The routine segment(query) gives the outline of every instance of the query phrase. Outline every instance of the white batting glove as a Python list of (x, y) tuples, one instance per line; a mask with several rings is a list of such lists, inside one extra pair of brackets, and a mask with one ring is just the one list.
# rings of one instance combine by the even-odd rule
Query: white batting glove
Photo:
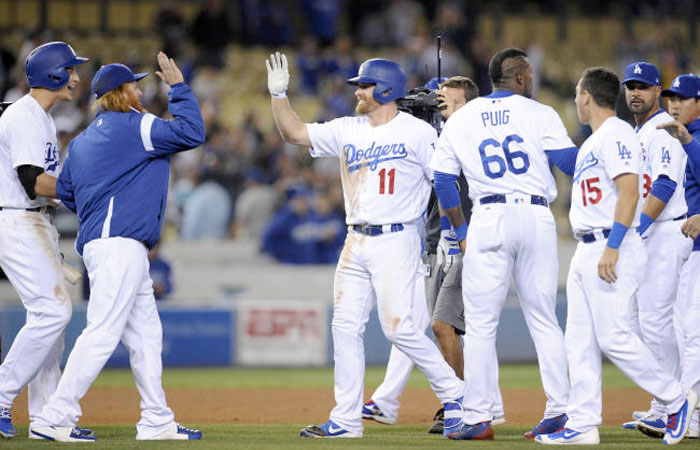
[(268, 89), (272, 97), (280, 99), (285, 98), (290, 78), (286, 56), (277, 51), (275, 54), (271, 54), (269, 60), (266, 60), (266, 65), (268, 76)]
[(441, 232), (441, 236), (437, 248), (437, 262), (439, 266), (442, 263), (443, 274), (447, 274), (452, 267), (458, 265), (462, 258), (462, 253), (460, 245), (453, 231), (449, 230), (445, 230)]

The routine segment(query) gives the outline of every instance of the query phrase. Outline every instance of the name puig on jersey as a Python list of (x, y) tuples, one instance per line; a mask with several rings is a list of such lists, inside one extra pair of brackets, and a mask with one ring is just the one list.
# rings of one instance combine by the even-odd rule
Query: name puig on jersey
[(488, 125), (493, 126), (497, 126), (509, 124), (510, 110), (506, 109), (505, 110), (487, 111), (483, 111), (481, 114), (482, 123), (485, 128), (488, 121)]
[(357, 148), (351, 144), (346, 144), (343, 148), (349, 172), (353, 172), (365, 167), (369, 167), (371, 171), (375, 171), (379, 163), (395, 159), (402, 159), (407, 157), (407, 152), (404, 143), (381, 144), (377, 145), (375, 140), (370, 147), (365, 149)]

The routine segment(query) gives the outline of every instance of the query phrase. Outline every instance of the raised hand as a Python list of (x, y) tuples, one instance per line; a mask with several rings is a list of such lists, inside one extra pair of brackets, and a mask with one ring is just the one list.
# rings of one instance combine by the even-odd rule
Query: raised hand
[(160, 71), (155, 72), (158, 77), (167, 84), (171, 86), (180, 83), (184, 82), (184, 78), (180, 70), (172, 58), (168, 58), (166, 54), (162, 51), (157, 54), (158, 63), (160, 67)]
[(280, 98), (285, 98), (289, 82), (290, 75), (289, 75), (287, 59), (285, 55), (278, 52), (274, 54), (271, 54), (269, 60), (266, 60), (266, 65), (268, 76), (268, 90), (273, 97)]

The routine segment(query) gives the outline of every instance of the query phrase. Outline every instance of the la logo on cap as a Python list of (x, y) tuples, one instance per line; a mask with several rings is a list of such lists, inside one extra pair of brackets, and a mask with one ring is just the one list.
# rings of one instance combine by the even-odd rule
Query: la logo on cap
[(673, 85), (673, 87), (678, 88), (680, 87), (680, 79), (677, 78), (674, 82)]
[(636, 74), (641, 74), (642, 72), (641, 66), (638, 63), (635, 67), (633, 72)]

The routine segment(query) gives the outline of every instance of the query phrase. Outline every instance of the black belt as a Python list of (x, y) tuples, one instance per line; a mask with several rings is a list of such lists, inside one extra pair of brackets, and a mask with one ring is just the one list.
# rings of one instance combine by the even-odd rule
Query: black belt
[[(380, 235), (384, 233), (384, 225), (356, 225), (351, 225), (353, 231), (370, 236), (375, 236)], [(386, 232), (396, 232), (404, 230), (404, 225), (399, 223), (395, 223), (390, 225), (390, 229)]]
[(9, 210), (23, 210), (31, 212), (40, 212), (44, 211), (48, 212), (52, 212), (55, 208), (51, 206), (41, 206), (43, 207), (25, 208), (18, 208), (4, 207), (0, 207), (0, 212), (4, 209)]
[[(486, 204), (497, 203), (506, 203), (507, 199), (505, 194), (494, 194), (488, 196), (482, 197), (479, 201), (482, 205)], [(530, 203), (536, 205), (549, 206), (546, 198), (542, 196), (536, 195), (530, 195)]]

